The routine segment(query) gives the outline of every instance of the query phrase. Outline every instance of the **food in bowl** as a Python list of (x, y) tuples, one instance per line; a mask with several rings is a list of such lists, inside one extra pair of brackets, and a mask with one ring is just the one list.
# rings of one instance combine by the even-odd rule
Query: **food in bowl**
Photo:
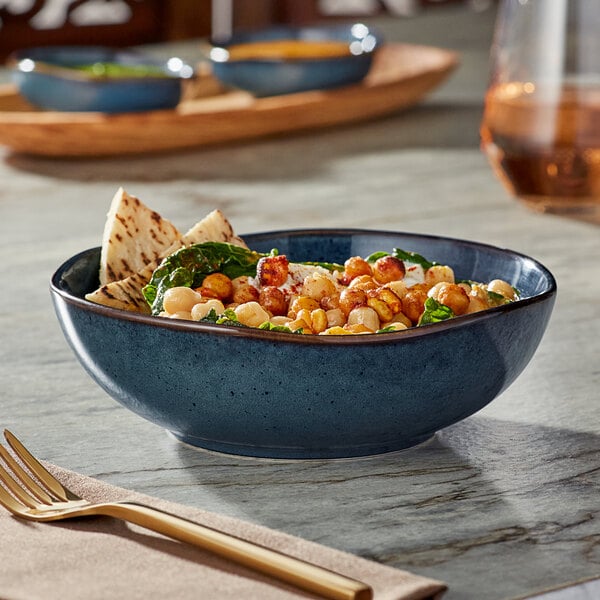
[[(348, 229), (311, 229), (245, 234), (241, 240), (217, 210), (184, 235), (149, 210), (147, 226), (155, 229), (139, 246), (133, 223), (126, 218), (109, 230), (131, 240), (113, 248), (110, 243), (78, 253), (61, 264), (50, 281), (52, 298), (63, 333), (83, 367), (103, 390), (130, 410), (170, 432), (176, 439), (203, 449), (248, 456), (295, 459), (353, 457), (389, 452), (420, 444), (444, 428), (477, 412), (510, 386), (531, 360), (548, 324), (556, 295), (556, 284), (550, 272), (536, 260), (512, 251), (475, 242), (401, 232)], [(418, 254), (435, 256), (443, 264), (453, 264), (462, 278), (487, 282), (497, 276), (521, 291), (519, 300), (429, 325), (383, 334), (349, 335), (304, 335), (153, 316), (141, 292), (156, 266), (145, 276), (137, 268), (147, 259), (158, 264), (170, 245), (178, 247), (187, 235), (202, 242), (210, 238), (252, 248), (256, 252), (268, 254), (273, 247), (301, 262), (313, 260), (343, 263), (347, 256), (367, 256), (381, 248), (409, 248)], [(116, 203), (137, 211), (135, 199), (119, 191)], [(107, 306), (85, 299), (88, 295), (104, 289)], [(138, 310), (122, 310), (131, 304), (131, 295), (143, 302)], [(118, 256), (125, 259), (113, 272), (105, 266)]]
[(22, 96), (36, 107), (47, 110), (68, 111), (95, 111), (108, 113), (133, 112), (173, 108), (179, 103), (182, 95), (182, 82), (195, 76), (194, 69), (178, 57), (161, 60), (139, 51), (126, 49), (118, 50), (106, 47), (86, 46), (58, 46), (29, 48), (17, 51), (10, 56), (8, 63), (12, 70), (12, 76)]
[(254, 31), (237, 32), (226, 40), (214, 40), (209, 54), (214, 76), (223, 84), (248, 91), (259, 97), (287, 94), (319, 89), (328, 89), (360, 82), (368, 74), (374, 54), (382, 41), (381, 35), (362, 23), (348, 25), (298, 27), (280, 26)]
[(340, 335), (394, 332), (438, 322), (487, 309), (518, 300), (518, 290), (498, 277), (486, 283), (456, 279), (452, 266), (432, 262), (418, 253), (396, 248), (390, 251), (378, 251), (365, 257), (351, 256), (342, 263), (315, 261), (294, 262), (275, 248), (267, 253), (249, 249), (220, 212), (213, 213), (198, 223), (184, 236), (167, 220), (121, 188), (113, 199), (104, 231), (100, 275), (102, 287), (85, 297), (91, 301), (114, 306), (115, 290), (123, 290), (123, 282), (134, 276), (138, 292), (117, 307), (134, 311), (149, 312), (156, 316), (244, 327), (254, 327), (285, 333)]

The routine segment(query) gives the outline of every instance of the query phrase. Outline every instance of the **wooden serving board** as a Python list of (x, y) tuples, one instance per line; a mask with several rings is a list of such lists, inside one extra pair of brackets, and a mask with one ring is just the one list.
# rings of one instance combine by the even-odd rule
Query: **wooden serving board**
[(267, 98), (257, 98), (246, 92), (222, 90), (208, 73), (196, 80), (176, 109), (112, 115), (100, 113), (42, 111), (34, 109), (23, 100), (12, 85), (0, 86), (0, 143), (19, 153), (60, 157), (94, 157), (149, 153), (197, 147), (321, 128), (371, 119), (395, 112), (415, 104), (445, 79), (458, 63), (457, 55), (453, 52), (434, 47), (399, 44), (387, 44), (377, 52), (370, 72), (360, 84), (324, 91), (312, 91)]

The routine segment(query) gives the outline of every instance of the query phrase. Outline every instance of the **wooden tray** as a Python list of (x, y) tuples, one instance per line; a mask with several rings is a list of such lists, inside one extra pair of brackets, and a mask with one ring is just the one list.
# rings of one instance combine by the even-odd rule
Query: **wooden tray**
[(387, 44), (376, 54), (371, 71), (360, 84), (324, 91), (312, 91), (268, 98), (257, 98), (243, 91), (223, 91), (209, 74), (201, 76), (186, 93), (177, 109), (114, 115), (99, 113), (72, 113), (35, 110), (23, 100), (12, 85), (0, 86), (0, 143), (19, 153), (60, 157), (112, 156), (157, 152), (196, 147), (326, 127), (370, 119), (395, 112), (415, 104), (445, 79), (458, 63), (456, 53), (435, 47), (395, 44)]

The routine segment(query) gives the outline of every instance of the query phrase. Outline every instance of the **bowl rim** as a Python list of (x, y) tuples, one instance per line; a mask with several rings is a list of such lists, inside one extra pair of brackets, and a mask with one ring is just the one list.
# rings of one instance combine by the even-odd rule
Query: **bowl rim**
[[(185, 76), (167, 68), (168, 61), (178, 57), (158, 58), (139, 50), (127, 48), (115, 48), (108, 46), (59, 45), (57, 46), (36, 46), (20, 49), (13, 52), (6, 58), (6, 66), (16, 72), (24, 74), (41, 74), (68, 80), (99, 85), (139, 82), (140, 83), (179, 82), (183, 80), (193, 79), (197, 74), (188, 62), (180, 58), (183, 67), (187, 67), (191, 75)], [(82, 52), (102, 52), (111, 57), (135, 58), (139, 61), (135, 63), (124, 62), (123, 64), (147, 65), (163, 69), (163, 74), (159, 76), (151, 75), (145, 75), (141, 77), (96, 77), (70, 67), (51, 63), (43, 59), (32, 57), (37, 52), (59, 53), (59, 52), (76, 54)], [(23, 70), (21, 62), (28, 59), (33, 61), (33, 70)]]
[[(358, 54), (350, 54), (343, 56), (293, 58), (295, 60), (287, 60), (283, 58), (254, 58), (227, 60), (214, 60), (211, 55), (212, 50), (217, 49), (227, 50), (232, 45), (257, 42), (272, 41), (283, 38), (262, 38), (272, 32), (288, 32), (294, 40), (303, 32), (311, 31), (329, 33), (351, 31), (353, 27), (362, 23), (355, 22), (326, 25), (288, 25), (282, 24), (260, 29), (239, 29), (229, 36), (220, 38), (210, 38), (205, 46), (211, 65), (218, 65), (299, 65), (322, 64), (352, 61), (370, 61), (380, 47), (383, 41), (382, 36), (378, 29), (364, 25), (375, 39), (375, 44), (372, 49), (366, 49)], [(349, 37), (348, 44), (353, 40)]]
[(64, 301), (83, 310), (116, 320), (132, 322), (176, 331), (195, 332), (219, 336), (227, 336), (247, 338), (268, 342), (333, 346), (338, 345), (363, 346), (395, 343), (419, 339), (424, 336), (439, 335), (448, 331), (495, 318), (549, 300), (557, 294), (557, 282), (550, 270), (537, 260), (525, 254), (506, 248), (502, 248), (491, 244), (452, 237), (399, 231), (356, 228), (300, 228), (257, 232), (242, 234), (243, 238), (267, 238), (279, 236), (289, 237), (334, 235), (339, 236), (374, 235), (409, 236), (425, 240), (450, 242), (456, 244), (506, 254), (530, 263), (546, 277), (549, 288), (538, 294), (479, 312), (457, 316), (448, 320), (394, 332), (350, 335), (305, 335), (215, 324), (165, 318), (118, 309), (94, 303), (72, 293), (60, 285), (64, 273), (73, 265), (90, 253), (99, 253), (101, 247), (97, 246), (80, 252), (65, 260), (53, 274), (50, 281), (50, 292)]

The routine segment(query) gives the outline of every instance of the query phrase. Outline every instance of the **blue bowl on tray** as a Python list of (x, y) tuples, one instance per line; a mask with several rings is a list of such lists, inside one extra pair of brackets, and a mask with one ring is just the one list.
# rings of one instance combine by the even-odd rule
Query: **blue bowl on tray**
[(98, 286), (100, 248), (89, 249), (67, 260), (51, 278), (51, 295), (63, 333), (86, 371), (111, 396), (133, 412), (170, 431), (178, 440), (209, 450), (256, 457), (308, 459), (350, 457), (383, 453), (414, 446), (431, 438), (436, 432), (477, 412), (504, 391), (526, 367), (544, 334), (555, 301), (556, 283), (551, 273), (536, 260), (514, 252), (483, 244), (447, 238), (406, 233), (353, 230), (299, 230), (251, 234), (243, 237), (250, 248), (265, 252), (277, 248), (293, 260), (344, 261), (347, 257), (400, 247), (454, 267), (457, 278), (485, 281), (500, 277), (520, 290), (521, 300), (447, 321), (393, 333), (338, 336), (299, 335), (167, 319), (131, 313), (94, 304), (83, 297)]
[(161, 60), (133, 50), (116, 50), (104, 47), (71, 46), (29, 48), (12, 53), (8, 63), (12, 70), (12, 77), (22, 96), (36, 107), (47, 110), (74, 112), (86, 112), (123, 113), (174, 108), (180, 102), (182, 91), (182, 81), (195, 76), (192, 67), (177, 57)]
[(225, 40), (213, 40), (210, 56), (214, 76), (223, 84), (248, 91), (259, 97), (272, 96), (321, 89), (328, 89), (358, 83), (366, 76), (371, 66), (374, 54), (381, 41), (380, 35), (361, 23), (350, 25), (343, 25), (316, 27), (296, 27), (282, 26), (256, 31), (239, 32)]

